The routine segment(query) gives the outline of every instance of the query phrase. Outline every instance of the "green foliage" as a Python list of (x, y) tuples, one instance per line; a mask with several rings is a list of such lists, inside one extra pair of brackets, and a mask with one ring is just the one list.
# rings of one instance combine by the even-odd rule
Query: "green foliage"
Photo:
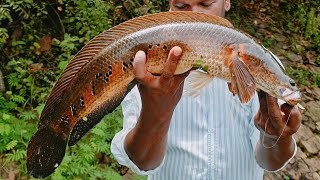
[[(113, 0), (109, 1), (101, 0), (70, 0), (45, 1), (25, 0), (3, 0), (0, 6), (0, 67), (3, 74), (7, 92), (0, 92), (0, 163), (2, 167), (18, 169), (18, 174), (15, 174), (16, 179), (24, 179), (28, 178), (25, 161), (26, 157), (26, 148), (31, 136), (35, 133), (40, 115), (50, 91), (56, 81), (68, 63), (79, 49), (95, 36), (116, 24), (136, 16), (167, 9), (167, 2), (163, 0)], [(110, 150), (110, 143), (114, 135), (122, 126), (122, 117), (121, 109), (117, 109), (114, 113), (105, 118), (102, 122), (93, 129), (75, 146), (67, 149), (66, 156), (61, 165), (49, 179), (122, 179), (120, 174), (126, 171), (114, 160)], [(0, 169), (0, 179), (7, 178), (9, 174), (2, 174)], [(50, 47), (44, 51), (39, 50), (48, 43)], [(45, 36), (50, 37), (45, 42), (41, 42)]]
[(284, 177), (283, 175), (283, 180), (290, 180), (291, 178), (290, 177), (285, 175)]
[(22, 175), (26, 173), (25, 165), (26, 150), (26, 146), (28, 142), (31, 137), (31, 133), (34, 132), (36, 127), (32, 124), (38, 115), (37, 113), (31, 110), (25, 110), (21, 107), (19, 107), (23, 102), (24, 104), (24, 99), (17, 95), (10, 95), (10, 93), (7, 93), (7, 98), (0, 96), (0, 154), (5, 154), (4, 159), (4, 164), (10, 164), (13, 162), (15, 162), (22, 165), (18, 167)]
[(121, 109), (117, 109), (114, 113), (111, 114), (106, 117), (92, 130), (90, 134), (86, 136), (77, 144), (74, 147), (68, 148), (66, 155), (62, 163), (56, 171), (50, 178), (54, 180), (63, 179), (82, 179), (84, 176), (88, 179), (95, 179), (99, 178), (104, 179), (122, 179), (117, 171), (122, 167), (111, 157), (113, 157), (110, 151), (110, 144), (113, 137), (115, 133), (119, 131), (122, 126), (122, 113)]
[(289, 12), (293, 15), (291, 20), (289, 21), (288, 25), (291, 30), (299, 33), (312, 42), (315, 49), (320, 53), (320, 1), (316, 1), (309, 0), (298, 3), (294, 3), (296, 4), (289, 6)]
[(61, 1), (62, 4), (65, 4), (65, 12), (69, 17), (63, 19), (63, 23), (65, 27), (66, 32), (67, 32), (80, 37), (76, 40), (80, 43), (85, 43), (89, 41), (93, 37), (105, 30), (111, 27), (111, 19), (109, 15), (110, 11), (114, 8), (112, 3), (107, 3), (104, 1), (99, 0), (79, 1), (74, 0), (70, 1)]
[(298, 68), (294, 68), (290, 67), (286, 69), (290, 77), (294, 78), (299, 84), (301, 84), (305, 86), (315, 86), (320, 87), (320, 73), (313, 73), (307, 70), (302, 69)]

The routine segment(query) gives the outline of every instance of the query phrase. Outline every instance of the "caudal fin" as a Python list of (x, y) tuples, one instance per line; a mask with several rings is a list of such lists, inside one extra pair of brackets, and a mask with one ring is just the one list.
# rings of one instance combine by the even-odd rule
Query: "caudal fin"
[(59, 166), (63, 158), (64, 158), (67, 142), (61, 135), (57, 134), (49, 127), (43, 127), (37, 131), (31, 139), (28, 145), (27, 150), (27, 168), (30, 175), (36, 178), (43, 178), (48, 176), (53, 173), (55, 169)]

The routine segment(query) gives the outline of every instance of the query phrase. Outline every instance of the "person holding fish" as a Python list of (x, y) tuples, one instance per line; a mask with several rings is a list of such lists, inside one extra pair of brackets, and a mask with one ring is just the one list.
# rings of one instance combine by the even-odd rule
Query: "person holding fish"
[[(138, 174), (148, 175), (148, 179), (231, 179), (255, 180), (263, 178), (263, 170), (276, 171), (284, 167), (295, 154), (297, 149), (295, 141), (292, 136), (298, 129), (301, 123), (301, 115), (297, 107), (285, 103), (279, 106), (277, 99), (262, 91), (255, 93), (251, 99), (241, 95), (241, 81), (238, 88), (217, 78), (209, 81), (203, 76), (198, 75), (197, 71), (191, 71), (178, 75), (174, 75), (178, 63), (184, 52), (183, 48), (175, 46), (170, 51), (164, 65), (164, 72), (160, 75), (154, 75), (147, 71), (146, 63), (147, 59), (146, 55), (142, 50), (136, 53), (133, 64), (133, 71), (138, 84), (126, 97), (122, 103), (124, 118), (124, 128), (114, 137), (111, 147), (112, 152), (119, 163), (128, 167)], [(171, 11), (191, 11), (224, 17), (226, 11), (230, 9), (231, 4), (230, 0), (169, 0)], [(202, 82), (206, 86), (198, 92), (196, 97), (190, 97), (187, 91), (193, 91), (188, 88), (193, 81)], [(239, 52), (245, 51), (245, 46), (239, 45)], [(282, 66), (281, 62), (270, 52), (279, 65)], [(295, 87), (295, 82), (290, 79), (290, 85)], [(243, 87), (250, 89), (250, 82)]]

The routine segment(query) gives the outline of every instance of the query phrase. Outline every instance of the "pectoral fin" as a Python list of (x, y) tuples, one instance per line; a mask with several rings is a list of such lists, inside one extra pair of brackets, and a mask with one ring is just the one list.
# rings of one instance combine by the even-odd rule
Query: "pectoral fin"
[(234, 94), (238, 94), (240, 99), (242, 103), (247, 103), (254, 95), (256, 88), (254, 78), (246, 65), (240, 58), (238, 55), (235, 55), (232, 60), (230, 64), (231, 84), (229, 87), (230, 91)]
[(229, 91), (233, 94), (233, 96), (237, 95), (239, 92), (236, 81), (235, 75), (232, 73), (231, 76), (231, 82), (229, 83), (228, 84)]

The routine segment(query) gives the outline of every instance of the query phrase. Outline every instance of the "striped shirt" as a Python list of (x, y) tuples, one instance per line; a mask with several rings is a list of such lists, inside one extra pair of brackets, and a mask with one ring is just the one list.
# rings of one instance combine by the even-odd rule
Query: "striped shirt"
[[(111, 150), (115, 157), (119, 163), (128, 167), (136, 173), (142, 175), (148, 175), (148, 179), (171, 180), (185, 180), (189, 179), (202, 180), (212, 179), (241, 180), (255, 180), (263, 178), (263, 169), (261, 169), (255, 160), (254, 150), (259, 137), (259, 131), (255, 128), (253, 118), (259, 107), (259, 101), (256, 93), (249, 103), (241, 104), (238, 96), (233, 96), (230, 92), (226, 82), (219, 79), (214, 79), (210, 84), (201, 90), (199, 96), (195, 97), (190, 97), (187, 92), (184, 92), (174, 112), (169, 129), (166, 155), (160, 166), (153, 170), (147, 171), (140, 170), (129, 158), (124, 149), (124, 140), (129, 131), (134, 127), (139, 116), (141, 107), (141, 99), (136, 86), (126, 97), (122, 103), (124, 118), (123, 128), (114, 138), (111, 145)], [(192, 72), (187, 78), (186, 82), (192, 76)], [(184, 89), (187, 90), (186, 84)]]

